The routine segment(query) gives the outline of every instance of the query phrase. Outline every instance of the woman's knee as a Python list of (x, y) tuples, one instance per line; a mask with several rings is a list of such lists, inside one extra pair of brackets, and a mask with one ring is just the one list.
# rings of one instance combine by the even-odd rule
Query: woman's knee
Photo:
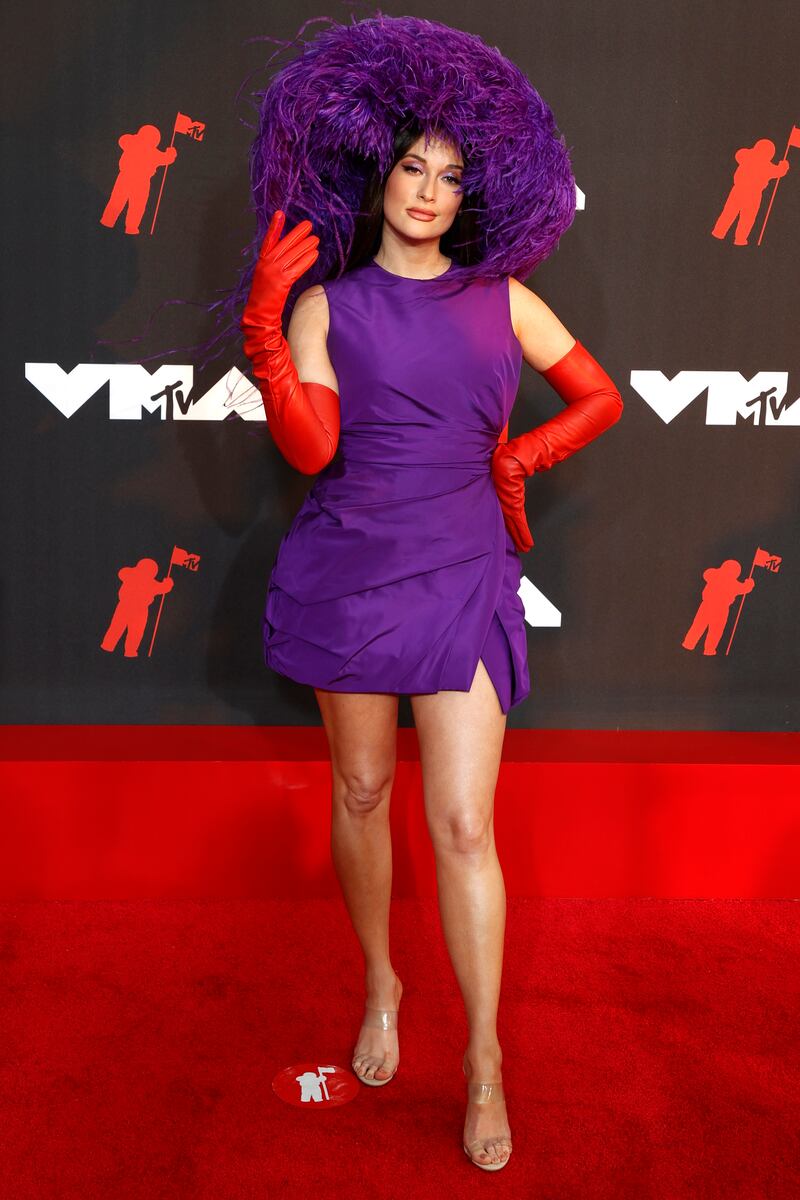
[(492, 813), (476, 809), (465, 809), (441, 815), (436, 821), (430, 823), (431, 840), (436, 853), (457, 854), (467, 856), (481, 856), (490, 849), (494, 841), (493, 820)]
[(372, 811), (389, 798), (395, 771), (397, 734), (398, 695), (394, 694), (375, 694), (337, 693), (315, 688), (329, 741), (333, 776), (334, 804), (342, 804), (349, 812), (364, 814)]
[(367, 815), (389, 800), (394, 776), (394, 765), (379, 764), (374, 767), (368, 767), (358, 770), (334, 771), (334, 798), (346, 808), (348, 812), (354, 815)]

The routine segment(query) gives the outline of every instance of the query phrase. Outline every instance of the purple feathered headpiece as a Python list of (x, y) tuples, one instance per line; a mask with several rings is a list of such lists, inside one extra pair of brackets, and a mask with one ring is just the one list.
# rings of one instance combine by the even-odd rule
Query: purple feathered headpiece
[(263, 94), (259, 112), (259, 129), (251, 150), (251, 184), (259, 225), (256, 241), (259, 246), (275, 208), (286, 211), (286, 230), (307, 217), (320, 238), (319, 257), (301, 282), (304, 288), (345, 266), (367, 177), (376, 165), (385, 173), (392, 166), (394, 135), (401, 124), (414, 117), (424, 135), (448, 135), (469, 161), (463, 176), (463, 190), (474, 197), (479, 231), (479, 262), (463, 268), (461, 277), (527, 277), (552, 251), (575, 215), (575, 184), (564, 139), (558, 133), (551, 110), (518, 67), (475, 35), (423, 18), (376, 16), (327, 29), (313, 38), (298, 57), (280, 70)]

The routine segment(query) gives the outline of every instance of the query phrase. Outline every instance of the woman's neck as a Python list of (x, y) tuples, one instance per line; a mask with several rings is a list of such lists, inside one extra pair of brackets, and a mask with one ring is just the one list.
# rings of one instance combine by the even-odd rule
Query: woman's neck
[(432, 259), (423, 259), (394, 250), (387, 254), (386, 247), (382, 244), (378, 251), (373, 257), (373, 261), (389, 272), (406, 278), (421, 279), (428, 279), (444, 273), (449, 267), (452, 261), (439, 253)]

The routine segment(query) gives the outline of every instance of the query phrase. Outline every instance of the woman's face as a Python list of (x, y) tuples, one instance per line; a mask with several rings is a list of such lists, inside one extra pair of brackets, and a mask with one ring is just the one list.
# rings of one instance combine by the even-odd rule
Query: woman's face
[[(463, 170), (463, 159), (455, 147), (445, 142), (431, 140), (426, 148), (422, 134), (394, 167), (387, 178), (384, 191), (384, 219), (402, 236), (416, 240), (436, 240), (449, 229), (462, 202), (463, 193), (459, 191)], [(432, 215), (416, 217), (411, 210)]]

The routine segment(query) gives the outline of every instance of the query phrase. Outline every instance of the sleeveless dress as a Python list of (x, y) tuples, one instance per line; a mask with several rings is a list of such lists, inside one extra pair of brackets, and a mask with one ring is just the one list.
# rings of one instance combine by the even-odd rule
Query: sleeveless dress
[(298, 682), (339, 692), (435, 693), (443, 689), (469, 691), (482, 658), (505, 713), (530, 693), (523, 605), (519, 595), (521, 562), (503, 518), (490, 470), (491, 456), (512, 409), (520, 379), (522, 349), (511, 324), (508, 278), (461, 283), (455, 259), (441, 276), (419, 280), (393, 274), (372, 261), (324, 284), (329, 307), (328, 354), (339, 384), (341, 425), (337, 454), (318, 475), (280, 543), (270, 575), (262, 626), (265, 665)]

